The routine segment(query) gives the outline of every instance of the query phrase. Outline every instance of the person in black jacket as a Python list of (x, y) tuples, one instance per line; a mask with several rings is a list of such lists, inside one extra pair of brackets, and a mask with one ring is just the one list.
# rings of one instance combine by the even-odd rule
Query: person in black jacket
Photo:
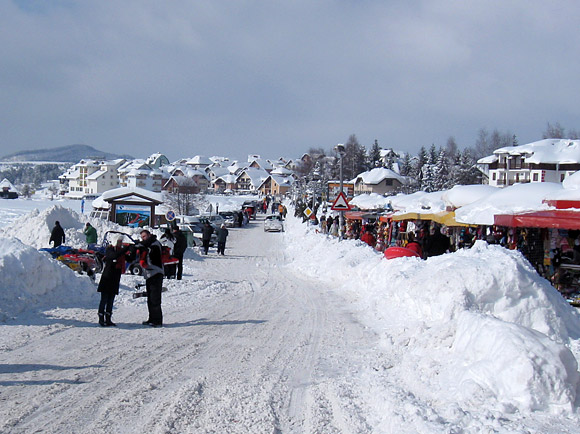
[(97, 291), (101, 293), (101, 298), (98, 310), (99, 325), (103, 327), (108, 326), (117, 326), (111, 320), (112, 312), (115, 296), (118, 295), (121, 276), (125, 269), (125, 255), (131, 246), (122, 247), (123, 236), (119, 236), (113, 243), (107, 246), (104, 259), (104, 267)]
[(162, 246), (155, 235), (151, 234), (148, 230), (143, 230), (140, 234), (142, 239), (141, 243), (137, 245), (141, 252), (140, 264), (143, 270), (144, 276), (146, 280), (147, 304), (149, 313), (149, 318), (142, 324), (154, 327), (160, 327), (163, 323), (163, 318), (161, 305), (162, 297), (162, 287), (164, 272), (162, 260)]
[(202, 243), (204, 251), (204, 254), (208, 255), (209, 246), (211, 238), (212, 233), (213, 234), (214, 230), (209, 221), (206, 221), (202, 229)]
[(187, 248), (187, 240), (185, 236), (181, 230), (177, 226), (173, 228), (173, 233), (175, 240), (173, 255), (175, 257), (180, 261), (177, 265), (177, 269), (176, 280), (182, 280), (183, 266), (183, 260), (184, 254)]
[(54, 226), (51, 232), (51, 236), (49, 240), (49, 245), (52, 241), (54, 243), (54, 247), (57, 247), (61, 245), (65, 242), (65, 234), (63, 229), (61, 226), (59, 221), (56, 221)]

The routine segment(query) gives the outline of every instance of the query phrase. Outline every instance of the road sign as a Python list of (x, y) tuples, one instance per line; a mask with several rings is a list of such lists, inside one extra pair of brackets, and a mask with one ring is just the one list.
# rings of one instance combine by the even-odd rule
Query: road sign
[(347, 211), (351, 209), (351, 207), (348, 202), (344, 192), (340, 192), (338, 196), (334, 202), (331, 208), (332, 210), (337, 211)]
[(303, 212), (308, 218), (312, 215), (313, 212), (308, 206)]
[(170, 222), (174, 220), (175, 219), (175, 215), (174, 211), (168, 211), (166, 214), (166, 220)]

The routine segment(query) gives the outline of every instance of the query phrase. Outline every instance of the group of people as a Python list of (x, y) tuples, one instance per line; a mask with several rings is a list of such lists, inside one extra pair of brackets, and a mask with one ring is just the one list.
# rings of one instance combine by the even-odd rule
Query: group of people
[[(126, 270), (128, 256), (132, 253), (139, 254), (139, 262), (145, 278), (145, 286), (147, 295), (148, 317), (142, 324), (154, 327), (161, 327), (163, 323), (163, 316), (161, 306), (161, 297), (163, 278), (182, 280), (183, 272), (183, 260), (187, 245), (187, 239), (178, 226), (166, 229), (159, 239), (148, 230), (141, 230), (140, 235), (141, 240), (133, 244), (123, 244), (123, 235), (115, 236), (106, 247), (103, 258), (104, 266), (97, 290), (101, 295), (98, 311), (98, 322), (101, 327), (117, 326), (112, 320), (112, 312), (115, 298), (119, 293), (121, 276)], [(66, 238), (65, 231), (57, 220), (51, 232), (49, 243), (56, 247), (65, 243)], [(96, 228), (87, 222), (83, 230), (88, 249), (92, 250), (96, 249), (98, 236)], [(225, 255), (226, 242), (229, 232), (223, 223), (216, 231), (217, 239), (217, 254)], [(214, 230), (210, 223), (206, 221), (202, 231), (203, 251), (207, 256)], [(163, 266), (163, 251), (164, 247), (169, 249), (171, 255), (178, 260), (177, 264)]]

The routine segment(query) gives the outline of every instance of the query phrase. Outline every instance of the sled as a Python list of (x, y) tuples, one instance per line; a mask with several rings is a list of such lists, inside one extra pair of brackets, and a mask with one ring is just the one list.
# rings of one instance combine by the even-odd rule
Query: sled
[(418, 253), (410, 249), (403, 247), (390, 247), (385, 250), (384, 255), (386, 259), (391, 259), (403, 257), (420, 257)]

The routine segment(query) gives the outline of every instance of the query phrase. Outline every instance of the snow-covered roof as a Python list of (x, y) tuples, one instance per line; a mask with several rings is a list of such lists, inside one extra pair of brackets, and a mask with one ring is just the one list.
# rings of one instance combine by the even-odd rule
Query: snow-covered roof
[(188, 160), (187, 159), (187, 164), (192, 165), (210, 166), (213, 162), (207, 157), (199, 155), (197, 155), (192, 158)]
[(270, 175), (267, 171), (263, 169), (253, 168), (247, 168), (236, 178), (238, 179), (244, 174), (246, 174), (254, 188), (258, 188)]
[(270, 176), (278, 185), (283, 186), (290, 186), (294, 183), (294, 179), (290, 176), (281, 176), (283, 175), (270, 174)]
[(358, 195), (349, 201), (349, 205), (355, 206), (362, 210), (368, 210), (385, 209), (389, 204), (391, 199), (390, 197), (386, 197), (376, 193), (372, 193), (368, 194), (364, 194)]
[(14, 192), (17, 192), (17, 190), (13, 184), (6, 178), (4, 178), (0, 183), (0, 189), (8, 188), (8, 191)]
[(382, 168), (375, 168), (369, 171), (359, 174), (356, 178), (356, 180), (361, 179), (364, 184), (378, 184), (385, 179), (395, 179), (402, 183), (406, 182), (404, 177), (389, 169), (381, 167)]
[(461, 185), (455, 186), (449, 190), (443, 192), (441, 196), (442, 199), (448, 207), (455, 209), (468, 205), (489, 195), (496, 192), (499, 188), (488, 185), (480, 184), (474, 185)]
[(218, 180), (219, 179), (224, 181), (225, 183), (229, 184), (233, 184), (236, 182), (237, 178), (235, 175), (230, 174), (226, 174), (218, 177), (215, 179)]
[(499, 160), (499, 157), (496, 155), (495, 154), (481, 158), (478, 160), (477, 161), (478, 164), (491, 164)]
[(292, 171), (282, 166), (279, 166), (273, 169), (271, 173), (271, 174), (278, 175), (288, 175), (292, 174)]
[(401, 213), (407, 213), (411, 212), (422, 213), (438, 213), (446, 210), (446, 205), (442, 198), (442, 196), (445, 191), (440, 191), (428, 193), (423, 191), (419, 191), (411, 194), (397, 194), (399, 195), (389, 197), (392, 206), (395, 211)]
[(158, 202), (163, 202), (163, 197), (161, 193), (156, 193), (149, 190), (144, 189), (137, 187), (122, 187), (110, 190), (103, 193), (101, 197), (104, 200), (108, 200), (124, 196), (131, 197), (131, 195), (142, 196)]
[(98, 170), (94, 172), (86, 177), (87, 180), (96, 180), (100, 177), (106, 174), (108, 172), (105, 170)]
[(505, 147), (494, 150), (494, 154), (507, 154), (515, 156), (520, 155), (524, 156), (525, 162), (538, 164), (541, 163), (549, 163), (553, 164), (562, 163), (566, 163), (571, 164), (576, 163), (580, 163), (580, 140), (562, 139), (546, 139), (524, 145)]
[(455, 210), (455, 220), (461, 223), (481, 225), (494, 225), (494, 216), (498, 214), (505, 214), (544, 210), (550, 207), (542, 201), (549, 199), (553, 199), (564, 190), (562, 184), (556, 183), (542, 182), (544, 183), (534, 183), (516, 184), (503, 188), (497, 189), (488, 195), (483, 196), (478, 200)]

